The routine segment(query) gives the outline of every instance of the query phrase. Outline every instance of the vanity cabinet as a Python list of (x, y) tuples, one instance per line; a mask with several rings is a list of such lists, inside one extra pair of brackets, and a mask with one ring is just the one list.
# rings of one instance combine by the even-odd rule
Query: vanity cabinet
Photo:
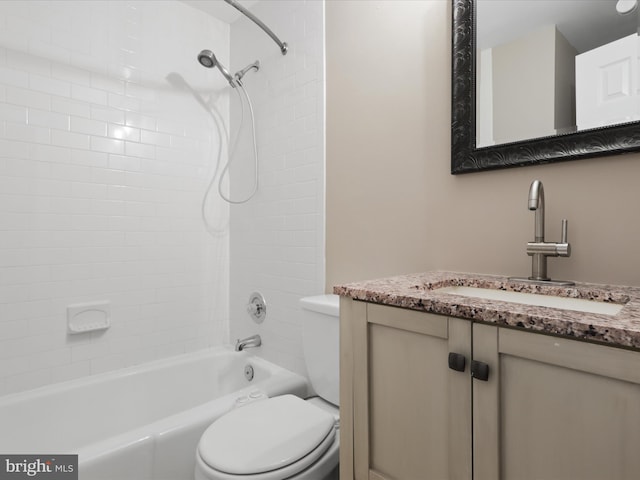
[(471, 352), (471, 323), (463, 320), (409, 310), (353, 301), (342, 297), (341, 306), (341, 434), (340, 479), (401, 480), (471, 478), (471, 378), (448, 367), (448, 352), (457, 352), (469, 359)]
[(341, 452), (340, 479), (345, 480), (443, 480), (447, 479), (482, 480), (568, 480), (637, 479), (640, 471), (640, 352), (627, 350), (400, 308), (356, 301), (341, 297)]

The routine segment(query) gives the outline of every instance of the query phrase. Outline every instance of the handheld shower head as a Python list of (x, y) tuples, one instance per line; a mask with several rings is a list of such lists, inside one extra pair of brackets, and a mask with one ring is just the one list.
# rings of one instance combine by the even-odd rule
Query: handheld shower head
[(217, 67), (222, 74), (232, 87), (235, 88), (235, 81), (229, 72), (224, 66), (219, 63), (216, 57), (212, 51), (205, 49), (200, 52), (197, 57), (200, 64), (207, 68)]
[(215, 66), (217, 62), (216, 58), (212, 51), (206, 49), (201, 51), (198, 55), (198, 60), (200, 64), (207, 68), (211, 68)]

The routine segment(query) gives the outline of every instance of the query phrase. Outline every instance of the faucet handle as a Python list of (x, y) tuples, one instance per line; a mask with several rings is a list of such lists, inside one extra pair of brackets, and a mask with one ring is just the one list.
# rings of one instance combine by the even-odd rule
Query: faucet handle
[(569, 257), (571, 253), (571, 247), (568, 241), (568, 219), (562, 219), (561, 240), (559, 244), (556, 244), (557, 255), (564, 257)]

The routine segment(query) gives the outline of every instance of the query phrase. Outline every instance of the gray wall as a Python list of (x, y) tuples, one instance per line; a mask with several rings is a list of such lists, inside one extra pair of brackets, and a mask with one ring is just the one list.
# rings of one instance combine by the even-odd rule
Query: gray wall
[(521, 276), (530, 272), (530, 261), (525, 252), (525, 243), (533, 238), (533, 213), (527, 210), (527, 190), (532, 179), (542, 179), (546, 192), (548, 240), (559, 240), (561, 218), (569, 218), (569, 239), (573, 248), (572, 257), (549, 259), (550, 276), (589, 282), (640, 285), (640, 215), (637, 210), (640, 203), (640, 154), (634, 154), (454, 176), (450, 173), (450, 2), (444, 0), (363, 2), (359, 1), (326, 2), (327, 59), (327, 261), (326, 290), (342, 282), (435, 269)]

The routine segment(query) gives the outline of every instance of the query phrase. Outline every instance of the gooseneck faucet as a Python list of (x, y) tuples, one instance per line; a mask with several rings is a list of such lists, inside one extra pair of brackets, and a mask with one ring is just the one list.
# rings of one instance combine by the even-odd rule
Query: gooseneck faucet
[(247, 348), (253, 347), (257, 347), (261, 345), (261, 339), (260, 335), (255, 335), (242, 339), (237, 339), (235, 346), (235, 351), (242, 351)]
[(538, 180), (534, 180), (531, 184), (528, 197), (528, 209), (535, 211), (534, 228), (534, 242), (528, 242), (526, 251), (528, 255), (532, 257), (532, 273), (527, 279), (515, 278), (511, 278), (514, 280), (523, 280), (560, 285), (573, 285), (575, 282), (551, 280), (548, 276), (547, 271), (547, 257), (570, 257), (571, 249), (567, 236), (568, 226), (568, 220), (562, 219), (562, 225), (561, 242), (545, 242), (545, 199), (544, 190), (542, 182)]
[(529, 210), (535, 211), (534, 230), (534, 242), (544, 242), (545, 228), (545, 205), (543, 184), (538, 180), (534, 180), (531, 185), (529, 190), (528, 205)]

